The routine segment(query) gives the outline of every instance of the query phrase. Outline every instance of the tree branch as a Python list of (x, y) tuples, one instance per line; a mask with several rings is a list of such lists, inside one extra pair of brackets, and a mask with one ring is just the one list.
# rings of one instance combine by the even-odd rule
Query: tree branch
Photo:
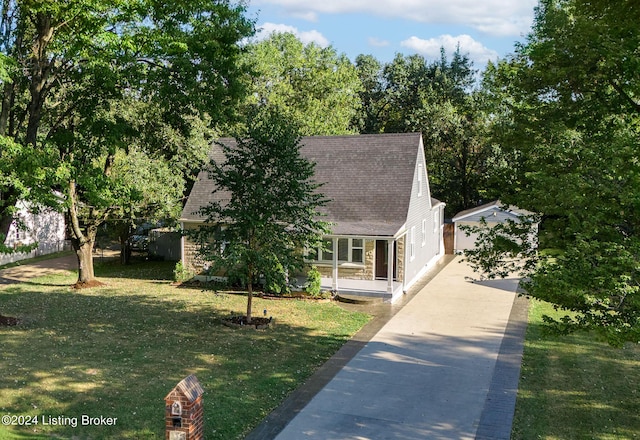
[(640, 104), (636, 101), (624, 91), (624, 90), (615, 80), (611, 80), (610, 83), (614, 89), (623, 99), (629, 103), (634, 110), (635, 112), (640, 113)]

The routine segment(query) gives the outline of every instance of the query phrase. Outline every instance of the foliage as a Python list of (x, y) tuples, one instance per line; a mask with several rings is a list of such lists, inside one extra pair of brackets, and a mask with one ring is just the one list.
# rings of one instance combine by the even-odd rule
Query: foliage
[(542, 215), (541, 242), (559, 251), (554, 255), (540, 254), (531, 257), (529, 279), (525, 286), (528, 294), (553, 303), (567, 313), (566, 318), (549, 320), (563, 330), (596, 329), (614, 344), (640, 340), (640, 223), (640, 194), (637, 190), (640, 179), (639, 153), (640, 79), (638, 75), (640, 37), (635, 30), (640, 10), (634, 1), (615, 2), (575, 0), (546, 0), (540, 2), (532, 32), (513, 57), (490, 68), (487, 75), (491, 99), (502, 102), (495, 114), (496, 138), (510, 164), (503, 168), (506, 184), (501, 188), (503, 201)]
[(305, 286), (307, 293), (313, 296), (318, 296), (321, 292), (321, 275), (316, 266), (312, 266), (307, 273), (307, 282)]
[[(189, 157), (202, 157), (197, 140), (204, 120), (216, 126), (232, 119), (244, 92), (242, 78), (244, 70), (237, 61), (241, 52), (239, 41), (253, 33), (253, 23), (243, 17), (244, 9), (222, 0), (159, 2), (80, 0), (72, 2), (4, 2), (2, 43), (8, 58), (3, 65), (5, 77), (0, 118), (1, 158), (9, 161), (7, 168), (15, 170), (0, 182), (0, 223), (11, 219), (11, 209), (17, 199), (26, 197), (33, 202), (66, 210), (73, 243), (79, 258), (79, 282), (88, 282), (94, 277), (90, 256), (97, 228), (108, 219), (136, 216), (162, 205), (176, 211), (184, 183), (176, 184), (175, 175), (187, 178), (192, 171), (185, 161)], [(117, 172), (135, 164), (142, 175), (152, 179), (142, 186), (130, 175)], [(52, 188), (63, 192), (63, 201), (53, 199)], [(160, 187), (168, 188), (168, 192), (155, 191)]]
[(97, 275), (107, 283), (107, 287), (71, 292), (67, 286), (76, 278), (74, 274), (49, 276), (26, 284), (0, 286), (0, 309), (3, 315), (16, 316), (23, 321), (16, 327), (0, 327), (2, 345), (0, 391), (3, 413), (44, 417), (79, 417), (83, 414), (119, 418), (114, 426), (66, 426), (62, 425), (0, 426), (0, 438), (78, 438), (135, 440), (164, 437), (163, 397), (184, 377), (195, 372), (206, 393), (204, 398), (205, 436), (208, 440), (241, 439), (294, 390), (302, 384), (355, 333), (368, 321), (367, 315), (347, 311), (334, 304), (292, 300), (271, 301), (255, 298), (256, 306), (275, 318), (278, 324), (265, 331), (230, 329), (220, 322), (230, 314), (242, 312), (246, 302), (245, 296), (216, 293), (172, 284), (173, 262), (147, 262), (124, 266), (114, 262), (96, 266)]
[(319, 219), (317, 209), (327, 202), (319, 191), (319, 185), (313, 181), (314, 165), (300, 155), (300, 138), (296, 126), (284, 115), (277, 113), (279, 109), (259, 108), (249, 118), (246, 131), (236, 137), (235, 145), (220, 144), (225, 159), (223, 163), (212, 162), (208, 173), (214, 184), (214, 201), (201, 210), (210, 226), (200, 228), (196, 236), (203, 258), (213, 263), (214, 270), (221, 269), (243, 274), (248, 288), (247, 319), (251, 320), (252, 285), (262, 276), (267, 277), (272, 285), (286, 286), (285, 275), (299, 269), (304, 265), (303, 250), (318, 244), (321, 236), (327, 229), (327, 224)]
[(359, 56), (356, 60), (356, 67), (364, 89), (360, 94), (362, 105), (354, 123), (362, 133), (397, 132), (421, 132), (423, 136), (431, 194), (447, 202), (447, 209), (453, 213), (475, 206), (484, 199), (493, 198), (493, 194), (487, 194), (488, 182), (492, 175), (489, 163), (498, 160), (499, 150), (494, 149), (485, 137), (490, 113), (485, 105), (484, 95), (473, 89), (476, 74), (468, 57), (456, 50), (449, 60), (443, 48), (440, 60), (430, 62), (420, 55), (404, 56), (398, 53), (393, 61), (384, 65), (371, 56)]
[(344, 54), (338, 54), (333, 47), (323, 48), (314, 43), (305, 45), (291, 33), (274, 33), (269, 38), (250, 45), (244, 59), (253, 71), (248, 102), (250, 106), (258, 104), (278, 109), (279, 112), (297, 124), (301, 135), (335, 135), (352, 133), (350, 124), (359, 105), (358, 92), (361, 86), (354, 67)]
[(178, 261), (175, 266), (173, 273), (173, 277), (174, 281), (178, 282), (182, 282), (187, 281), (193, 278), (194, 274), (187, 268), (185, 266), (182, 261)]
[(538, 250), (537, 236), (539, 220), (536, 215), (528, 215), (520, 217), (517, 222), (510, 219), (497, 223), (489, 225), (485, 219), (481, 218), (478, 226), (462, 225), (458, 227), (468, 235), (476, 234), (476, 247), (464, 251), (465, 258), (469, 263), (475, 272), (480, 273), (482, 277), (493, 279), (500, 277), (505, 278), (515, 273), (528, 274), (533, 268), (529, 266), (535, 263)]

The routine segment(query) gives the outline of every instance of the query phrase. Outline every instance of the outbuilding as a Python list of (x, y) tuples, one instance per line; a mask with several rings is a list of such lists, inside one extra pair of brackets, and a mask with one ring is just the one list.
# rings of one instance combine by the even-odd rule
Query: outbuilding
[(477, 234), (471, 233), (462, 229), (461, 226), (480, 226), (482, 218), (486, 221), (487, 225), (491, 227), (508, 220), (519, 222), (522, 216), (532, 214), (527, 211), (514, 206), (508, 206), (497, 200), (492, 202), (473, 208), (459, 212), (451, 219), (454, 224), (454, 253), (461, 253), (469, 249), (474, 249), (476, 245)]

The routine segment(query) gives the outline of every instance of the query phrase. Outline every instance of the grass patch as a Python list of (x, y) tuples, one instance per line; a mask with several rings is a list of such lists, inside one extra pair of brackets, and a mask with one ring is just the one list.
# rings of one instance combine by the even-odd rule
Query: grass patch
[(628, 344), (620, 349), (613, 348), (592, 334), (578, 334), (562, 337), (546, 335), (542, 323), (542, 316), (558, 314), (551, 305), (533, 300), (530, 304), (529, 320), (512, 436), (513, 439), (597, 439), (604, 440), (640, 438), (640, 344)]
[(107, 285), (101, 288), (74, 291), (68, 287), (77, 278), (74, 274), (45, 277), (28, 283), (0, 287), (0, 313), (21, 318), (20, 326), (0, 328), (0, 413), (44, 418), (98, 416), (118, 418), (115, 426), (59, 426), (38, 424), (30, 427), (0, 426), (0, 439), (72, 438), (77, 439), (164, 439), (164, 397), (182, 378), (195, 373), (204, 388), (205, 437), (209, 439), (241, 439), (293, 390), (300, 385), (369, 319), (367, 315), (347, 311), (334, 304), (294, 300), (272, 301), (254, 298), (254, 311), (259, 317), (264, 309), (277, 321), (275, 327), (266, 330), (232, 329), (221, 324), (221, 318), (246, 311), (246, 296), (209, 293), (196, 288), (181, 288), (171, 285), (174, 263), (151, 262), (126, 266), (108, 264), (97, 268), (97, 274)]

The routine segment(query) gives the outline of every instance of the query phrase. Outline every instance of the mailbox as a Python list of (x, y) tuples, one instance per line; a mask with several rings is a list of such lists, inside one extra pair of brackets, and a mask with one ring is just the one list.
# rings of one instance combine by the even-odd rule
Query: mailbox
[(204, 440), (203, 425), (203, 416), (202, 395), (204, 391), (195, 375), (190, 375), (178, 383), (174, 388), (165, 398), (165, 421), (166, 433), (165, 440)]

